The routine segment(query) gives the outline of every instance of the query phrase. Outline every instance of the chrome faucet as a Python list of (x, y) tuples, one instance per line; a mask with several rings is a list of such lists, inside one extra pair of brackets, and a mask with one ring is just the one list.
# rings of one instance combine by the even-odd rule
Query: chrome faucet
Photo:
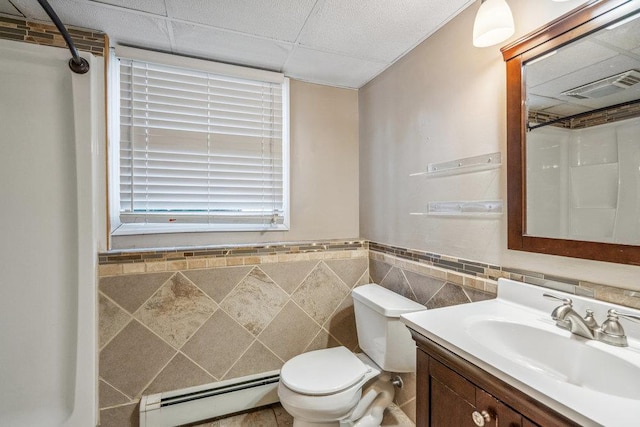
[(640, 322), (640, 316), (627, 313), (621, 313), (614, 309), (609, 309), (607, 319), (603, 322), (602, 326), (596, 330), (597, 339), (608, 344), (624, 347), (628, 346), (627, 339), (623, 328), (618, 319), (621, 317), (636, 322)]
[(572, 300), (568, 298), (562, 298), (552, 294), (544, 293), (545, 298), (561, 301), (562, 305), (555, 308), (550, 316), (555, 320), (558, 327), (569, 330), (574, 334), (589, 339), (594, 339), (611, 345), (623, 347), (628, 346), (627, 338), (624, 331), (623, 327), (619, 321), (620, 317), (636, 322), (640, 322), (640, 316), (632, 314), (619, 312), (614, 309), (609, 309), (607, 318), (600, 327), (598, 326), (592, 310), (588, 309), (584, 318), (579, 315), (572, 307)]
[(563, 304), (555, 308), (551, 315), (552, 319), (556, 321), (556, 326), (569, 330), (574, 334), (590, 339), (595, 339), (594, 331), (597, 326), (592, 310), (584, 319), (572, 308), (572, 300), (568, 298), (561, 298), (551, 294), (545, 293), (542, 295), (547, 298), (561, 301)]

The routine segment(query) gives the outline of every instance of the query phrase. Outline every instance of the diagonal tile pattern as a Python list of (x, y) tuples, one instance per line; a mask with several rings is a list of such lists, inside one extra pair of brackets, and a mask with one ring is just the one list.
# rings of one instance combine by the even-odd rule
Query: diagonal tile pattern
[(115, 406), (128, 403), (129, 402), (129, 398), (108, 384), (102, 380), (99, 380), (99, 405), (101, 408)]
[(358, 281), (368, 269), (368, 260), (363, 258), (362, 259), (350, 260), (327, 260), (326, 263), (329, 268), (337, 274), (340, 278), (349, 288), (353, 288), (358, 282)]
[(371, 259), (369, 262), (369, 272), (372, 279), (374, 283), (380, 284), (383, 280), (391, 268), (391, 265), (381, 261)]
[(180, 348), (209, 317), (217, 308), (217, 304), (207, 296), (181, 273), (176, 273), (141, 307), (137, 311), (134, 316), (175, 348)]
[(123, 276), (105, 277), (100, 279), (99, 287), (100, 291), (113, 300), (130, 313), (133, 313), (171, 277), (172, 273), (163, 272), (159, 273), (140, 274)]
[(460, 286), (450, 283), (446, 283), (439, 292), (426, 303), (427, 308), (432, 309), (447, 306), (469, 303), (469, 299)]
[[(341, 345), (354, 348), (355, 336), (351, 303), (344, 298), (355, 283), (369, 276), (367, 258), (329, 260), (337, 273), (321, 260), (289, 261), (257, 265), (227, 266), (171, 272), (121, 275), (101, 278), (99, 296), (101, 348), (100, 359), (101, 414), (106, 425), (127, 425), (140, 395), (176, 389), (280, 368), (285, 360), (305, 351)], [(292, 298), (299, 288), (297, 296), (316, 317), (311, 316)], [(321, 327), (326, 322), (328, 330)]]
[(471, 302), (482, 301), (484, 300), (493, 299), (495, 296), (486, 292), (475, 289), (469, 288), (464, 288), (464, 291), (467, 295)]
[(416, 297), (403, 272), (399, 268), (393, 267), (391, 269), (382, 281), (378, 283), (383, 286), (407, 298), (415, 301)]
[(277, 285), (259, 268), (255, 267), (234, 289), (219, 306), (235, 320), (256, 336), (260, 333), (275, 316), (285, 304), (288, 298), (287, 294)]
[(349, 294), (338, 307), (332, 315), (325, 325), (325, 327), (329, 332), (333, 336), (343, 345), (353, 351), (357, 348), (358, 344), (356, 327), (355, 326), (355, 316), (352, 297)]
[[(347, 258), (343, 256), (293, 259), (287, 255), (283, 261), (249, 265), (189, 269), (177, 272), (130, 274), (101, 278), (99, 295), (101, 351), (100, 356), (100, 402), (102, 425), (122, 427), (137, 425), (136, 410), (140, 395), (170, 390), (277, 369), (288, 359), (302, 352), (342, 345), (354, 351), (358, 350), (353, 301), (348, 292), (354, 287), (374, 280), (429, 307), (457, 304), (488, 298), (491, 294), (443, 280), (444, 275), (434, 277), (402, 262), (395, 263), (371, 259), (365, 251), (362, 257)], [(415, 378), (405, 375), (407, 388), (397, 395), (397, 403), (411, 418), (415, 417)]]
[(184, 271), (183, 274), (197, 286), (219, 304), (231, 291), (252, 269), (252, 267), (242, 266), (236, 267), (229, 267), (206, 269)]
[(163, 341), (134, 319), (100, 352), (100, 377), (108, 383), (131, 398), (139, 397), (144, 388), (157, 374), (171, 358), (175, 353), (171, 346)]
[(284, 290), (291, 295), (318, 263), (318, 261), (298, 261), (296, 262), (287, 262), (261, 265), (261, 269), (271, 278)]
[(100, 409), (100, 427), (122, 427), (126, 426), (133, 427), (139, 427), (138, 403), (131, 403), (131, 404), (104, 409)]
[(347, 344), (341, 344), (323, 328), (319, 332), (313, 339), (311, 343), (304, 349), (304, 353), (305, 352), (327, 348), (331, 348), (343, 345), (347, 348)]
[(225, 376), (224, 379), (234, 378), (274, 370), (280, 369), (284, 362), (279, 358), (265, 346), (259, 342), (255, 341)]
[(350, 289), (346, 287), (335, 273), (322, 261), (309, 275), (292, 296), (293, 300), (308, 314), (319, 324), (323, 325), (348, 293)]
[(274, 352), (279, 358), (286, 362), (290, 358), (303, 352), (320, 329), (320, 326), (316, 323), (301, 309), (294, 303), (290, 301), (280, 312), (263, 332), (257, 338)]
[(409, 271), (404, 271), (405, 276), (416, 297), (416, 301), (422, 304), (426, 304), (445, 284), (445, 280), (419, 274)]
[(162, 392), (164, 391), (178, 389), (212, 382), (216, 380), (204, 370), (195, 364), (180, 353), (178, 353), (143, 392), (144, 395)]
[(222, 310), (218, 310), (196, 333), (188, 343), (182, 348), (182, 352), (201, 366), (217, 379), (221, 379), (224, 375), (254, 341), (254, 336), (245, 329)]
[(99, 348), (101, 348), (119, 332), (128, 322), (131, 316), (125, 311), (120, 308), (105, 296), (100, 293), (98, 302), (99, 308)]

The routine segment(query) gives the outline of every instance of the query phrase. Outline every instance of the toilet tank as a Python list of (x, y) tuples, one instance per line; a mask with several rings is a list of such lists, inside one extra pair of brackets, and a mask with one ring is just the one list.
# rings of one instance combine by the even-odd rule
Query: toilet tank
[(356, 288), (352, 291), (358, 339), (358, 343), (363, 352), (375, 362), (382, 369), (389, 372), (413, 372), (415, 368), (415, 344), (408, 329), (398, 318), (401, 314), (424, 310), (426, 307), (376, 284), (367, 284)]

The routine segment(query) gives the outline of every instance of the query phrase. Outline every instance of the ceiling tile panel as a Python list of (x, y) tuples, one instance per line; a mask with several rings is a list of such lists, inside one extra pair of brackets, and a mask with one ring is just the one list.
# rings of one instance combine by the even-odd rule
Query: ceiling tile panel
[[(606, 103), (609, 101), (606, 96), (600, 99), (575, 101), (575, 99), (561, 95), (561, 92), (611, 76), (632, 69), (637, 68), (638, 62), (624, 55), (618, 55), (608, 60), (601, 66), (597, 67), (595, 66), (583, 68), (537, 86), (532, 89), (532, 93), (542, 96), (552, 97), (563, 100), (575, 102), (598, 109), (602, 102)], [(621, 92), (619, 102), (623, 102), (627, 100)], [(565, 63), (566, 70), (571, 70), (569, 63)], [(626, 91), (623, 93), (630, 93), (632, 92)]]
[(357, 57), (391, 62), (413, 47), (467, 5), (472, 3), (467, 0), (403, 0), (399, 1), (383, 0), (325, 0), (313, 13), (303, 31), (300, 42), (303, 46)]
[(373, 78), (387, 67), (387, 63), (359, 59), (300, 47), (296, 47), (287, 64), (284, 71), (288, 77), (323, 84), (349, 88), (359, 88)]
[(230, 32), (217, 30), (201, 26), (174, 22), (173, 26), (174, 42), (174, 52), (183, 54), (196, 56), (219, 61), (277, 71), (281, 70), (293, 46), (286, 43), (261, 39)]
[(294, 43), (316, 1), (312, 0), (288, 0), (266, 1), (238, 0), (166, 0), (170, 17), (188, 21), (274, 39)]
[(164, 1), (154, 0), (87, 0), (93, 2), (107, 4), (128, 9), (146, 12), (166, 17), (167, 13)]
[[(12, 4), (23, 14), (28, 18), (32, 19), (41, 20), (49, 20), (48, 16), (37, 2), (38, 1), (26, 0), (12, 0), (11, 4)], [(56, 11), (57, 13), (57, 1), (53, 0), (49, 2)], [(0, 0), (8, 3), (10, 2), (4, 0)]]
[(640, 47), (640, 19), (637, 18), (632, 21), (608, 31), (602, 31), (594, 38), (596, 39), (617, 47), (624, 50), (633, 50)]
[(527, 85), (530, 87), (535, 87), (543, 83), (558, 79), (564, 76), (572, 70), (577, 70), (585, 68), (591, 68), (592, 65), (613, 57), (617, 55), (617, 52), (587, 40), (582, 42), (571, 44), (571, 49), (559, 49), (557, 53), (526, 66), (526, 73)]
[[(468, 6), (474, 0), (277, 0), (263, 1), (239, 0), (49, 0), (64, 24), (103, 31), (108, 34), (112, 42), (150, 49), (170, 52), (276, 71), (284, 71), (287, 75), (304, 81), (358, 89)], [(41, 7), (33, 0), (0, 0), (0, 13), (15, 13), (13, 6), (28, 19), (50, 21)]]
[[(164, 18), (155, 18), (149, 15), (133, 11), (106, 6), (100, 3), (71, 0), (51, 0), (50, 3), (64, 24), (102, 31), (108, 34), (112, 43), (122, 43), (149, 48), (169, 51), (171, 47), (168, 29)], [(30, 0), (15, 0), (14, 4), (28, 17), (45, 21), (51, 21), (36, 1)]]
[(10, 0), (0, 0), (0, 13), (2, 13), (12, 15), (22, 16), (18, 10), (8, 1)]
[(544, 111), (562, 116), (569, 116), (577, 114), (586, 112), (590, 110), (589, 108), (574, 104), (564, 103), (545, 109)]
[(542, 110), (553, 106), (562, 103), (558, 99), (548, 97), (540, 96), (533, 94), (529, 93), (527, 96), (527, 105), (530, 110)]

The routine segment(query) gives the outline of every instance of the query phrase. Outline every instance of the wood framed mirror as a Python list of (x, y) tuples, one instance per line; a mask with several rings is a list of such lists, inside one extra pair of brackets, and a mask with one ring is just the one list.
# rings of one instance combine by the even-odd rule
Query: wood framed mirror
[[(640, 18), (640, 0), (592, 0), (501, 49), (507, 68), (507, 129), (508, 249), (636, 265), (640, 264)], [(627, 135), (625, 144), (613, 140), (604, 134)], [(623, 81), (626, 77), (630, 91), (621, 91)], [(621, 205), (632, 205), (632, 209), (622, 214)], [(637, 166), (628, 164), (631, 157), (637, 157)], [(613, 33), (625, 39), (611, 40)], [(555, 139), (557, 135), (562, 135), (563, 140)]]

